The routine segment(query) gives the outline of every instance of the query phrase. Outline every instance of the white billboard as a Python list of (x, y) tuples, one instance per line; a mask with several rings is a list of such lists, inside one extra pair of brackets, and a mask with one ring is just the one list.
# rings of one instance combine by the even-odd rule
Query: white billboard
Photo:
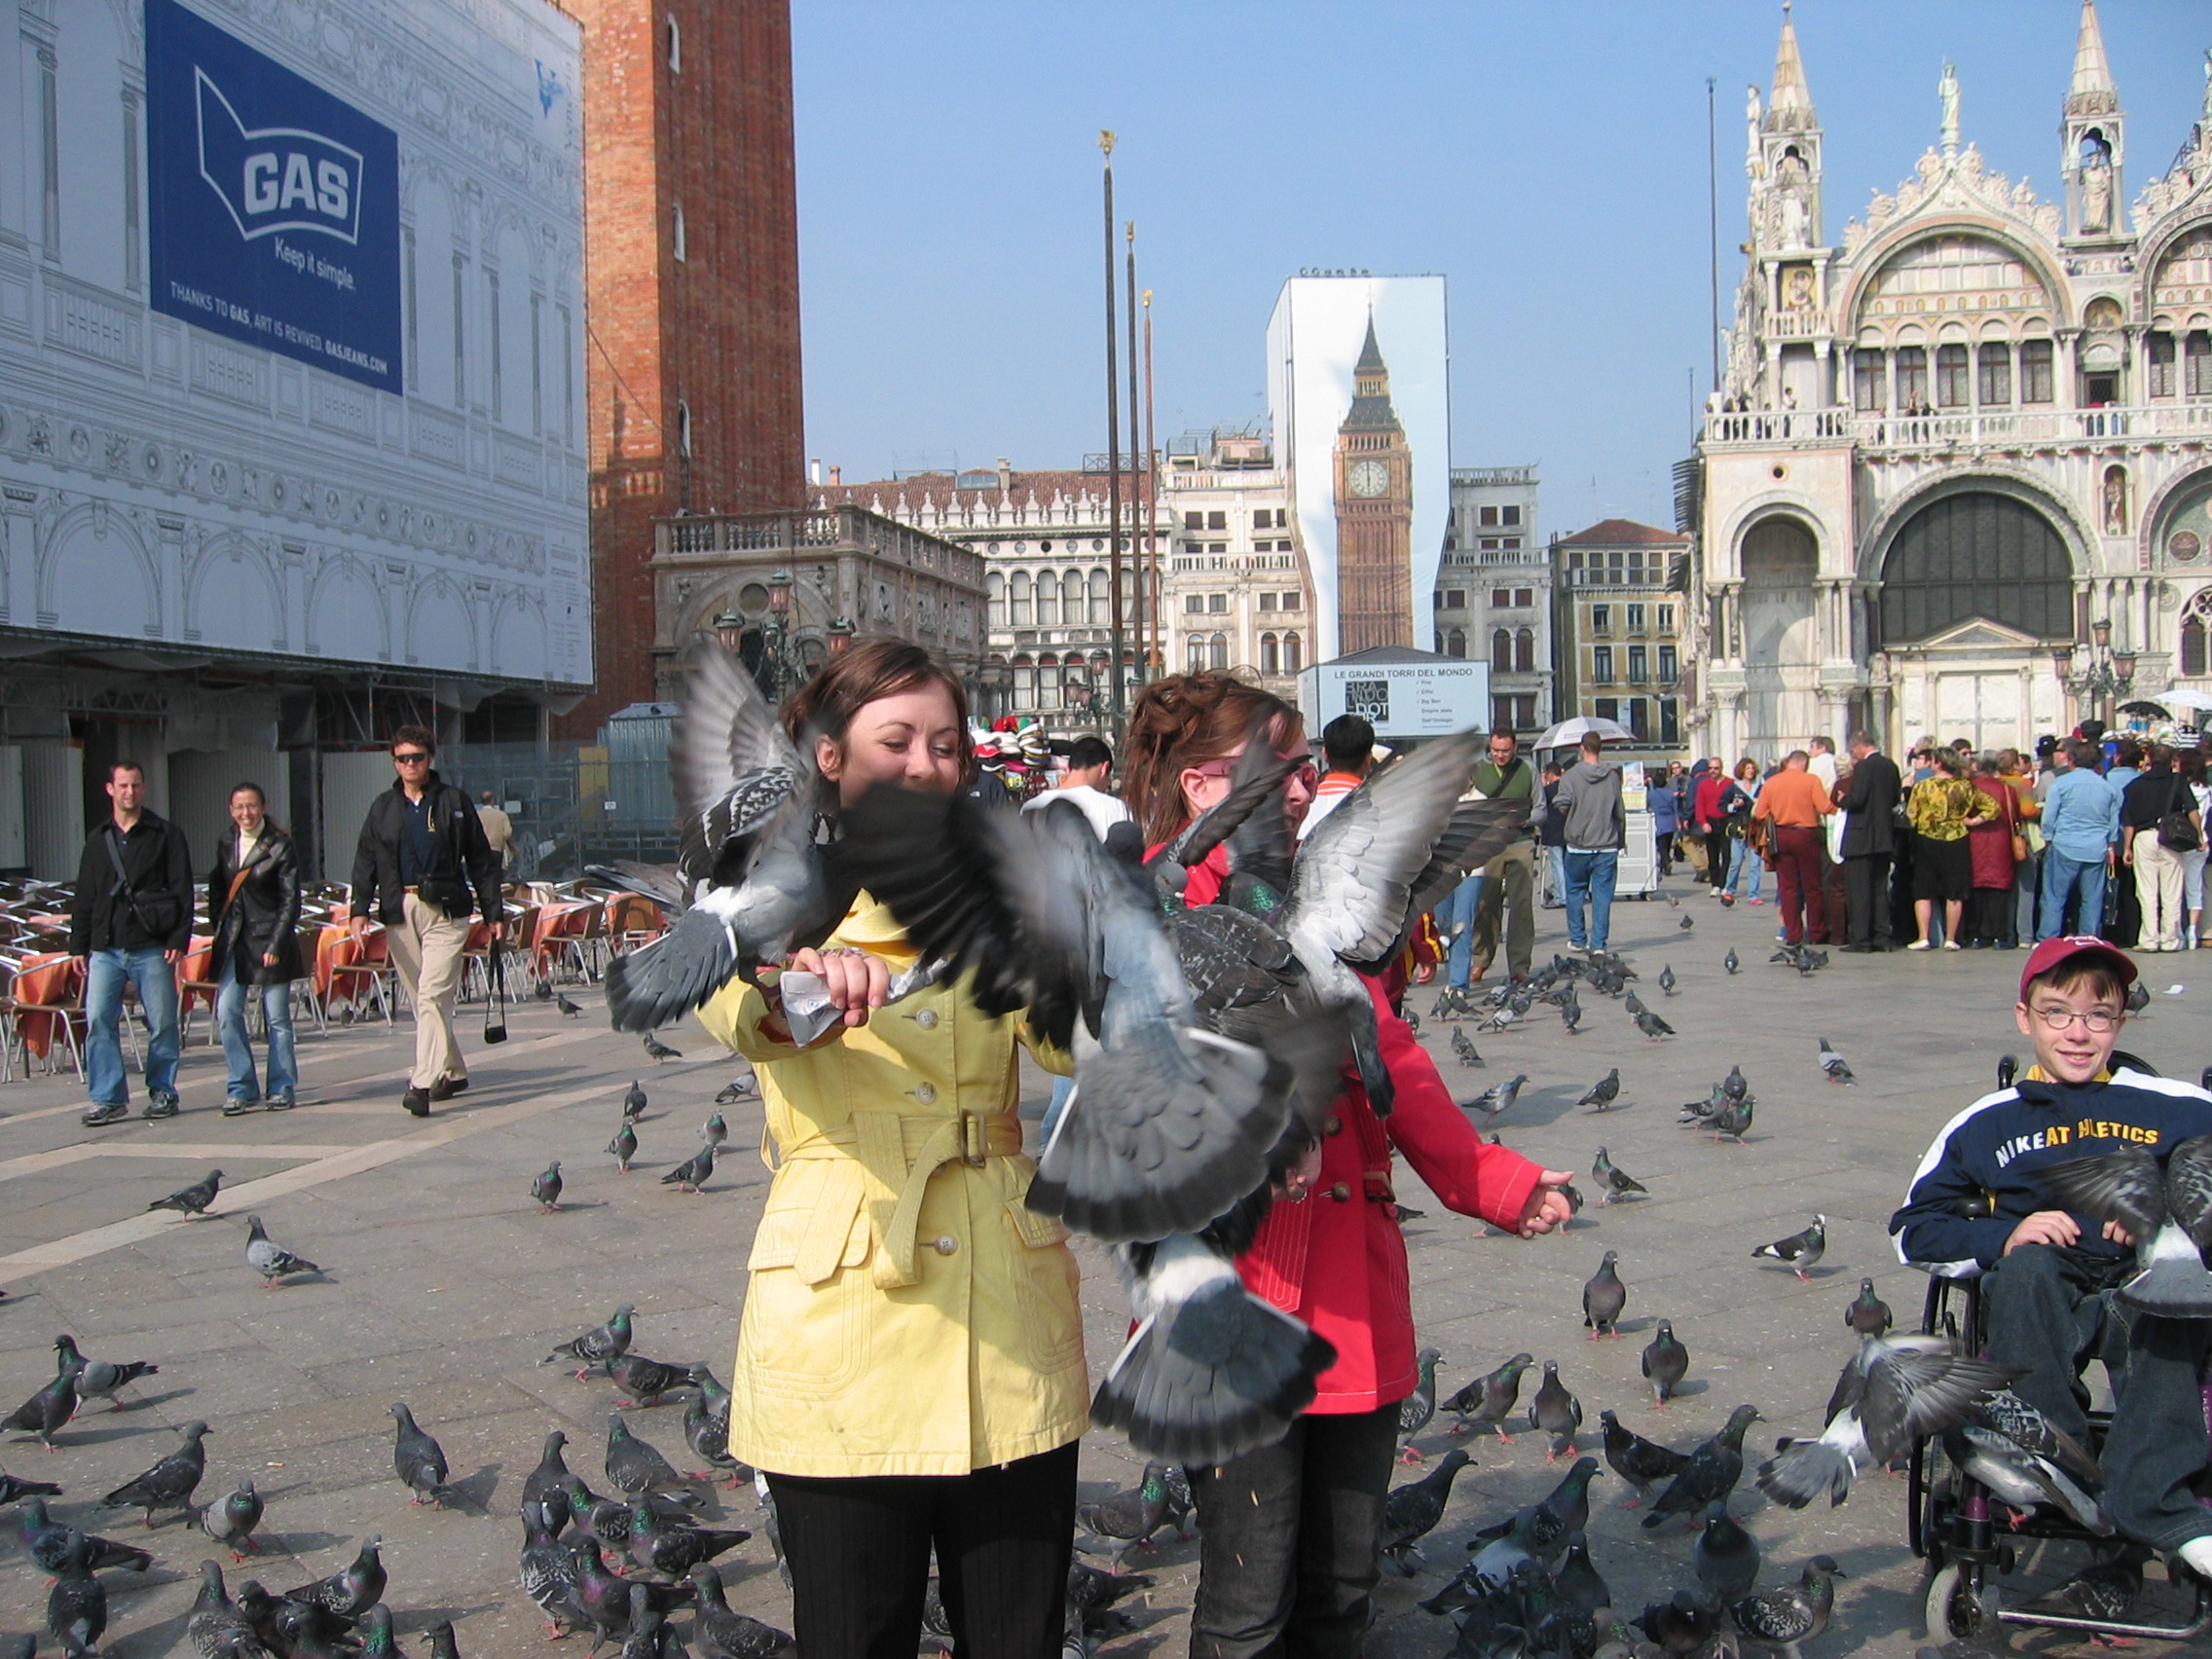
[(1300, 276), (1285, 281), (1268, 326), (1269, 395), (1277, 454), (1289, 474), (1302, 546), (1314, 586), (1314, 656), (1322, 659), (1383, 645), (1413, 646), (1428, 639), (1428, 610), (1451, 508), (1446, 290), (1442, 276), (1374, 276), (1363, 275)]
[(1330, 720), (1348, 713), (1367, 718), (1381, 739), (1429, 738), (1488, 725), (1490, 715), (1490, 666), (1480, 661), (1436, 660), (1416, 662), (1365, 662), (1343, 660), (1309, 666), (1298, 676), (1299, 703), (1308, 730), (1317, 736)]
[(51, 7), (7, 107), (46, 112), (0, 127), (0, 631), (498, 682), (582, 685), (592, 677), (584, 412), (580, 27), (546, 0), (322, 0), (309, 28), (287, 11), (224, 0)]

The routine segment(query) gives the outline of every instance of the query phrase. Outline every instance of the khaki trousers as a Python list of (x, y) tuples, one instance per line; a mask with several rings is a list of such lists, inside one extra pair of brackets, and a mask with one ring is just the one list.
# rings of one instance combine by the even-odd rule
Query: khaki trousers
[(1484, 867), (1485, 883), (1476, 919), (1472, 950), (1474, 975), (1486, 975), (1496, 954), (1502, 927), (1510, 975), (1527, 976), (1530, 970), (1534, 934), (1534, 877), (1535, 844), (1524, 838), (1497, 855)]
[(467, 1076), (452, 1021), (469, 930), (468, 918), (453, 919), (410, 891), (405, 897), (403, 923), (387, 928), (388, 954), (415, 1009), (417, 1041), (411, 1087), (425, 1089), (441, 1079), (461, 1080)]

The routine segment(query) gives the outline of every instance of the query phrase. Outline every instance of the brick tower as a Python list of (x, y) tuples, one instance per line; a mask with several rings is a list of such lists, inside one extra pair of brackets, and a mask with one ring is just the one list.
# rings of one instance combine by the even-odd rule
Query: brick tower
[(1388, 373), (1370, 318), (1362, 351), (1354, 370), (1354, 399), (1339, 430), (1335, 451), (1335, 495), (1338, 535), (1340, 655), (1382, 645), (1413, 645), (1412, 557), (1412, 457), (1406, 435), (1390, 401)]
[(613, 710), (653, 697), (652, 519), (684, 510), (736, 512), (794, 508), (804, 504), (803, 437), (789, 0), (563, 0), (583, 25), (590, 444), (596, 692), (559, 724), (566, 735), (589, 738)]

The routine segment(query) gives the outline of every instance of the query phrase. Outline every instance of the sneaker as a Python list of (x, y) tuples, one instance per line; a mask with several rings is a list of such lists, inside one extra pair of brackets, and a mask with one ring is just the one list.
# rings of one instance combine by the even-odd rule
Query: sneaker
[(236, 1117), (244, 1115), (255, 1110), (259, 1104), (256, 1100), (242, 1097), (228, 1097), (222, 1109), (222, 1115), (226, 1117)]
[(1763, 905), (1763, 899), (1755, 895), (1749, 900), (1749, 903), (1754, 906)]
[(148, 1121), (166, 1119), (176, 1116), (180, 1109), (178, 1097), (169, 1091), (151, 1095), (142, 1115)]
[(279, 1112), (291, 1110), (295, 1104), (294, 1098), (287, 1094), (276, 1094), (267, 1098), (263, 1103), (264, 1109), (270, 1112)]
[(419, 1118), (427, 1118), (430, 1114), (430, 1091), (424, 1088), (409, 1088), (403, 1094), (402, 1105), (407, 1112)]
[(441, 1102), (465, 1091), (468, 1087), (468, 1078), (442, 1077), (432, 1085), (428, 1092), (428, 1098), (433, 1102)]
[(1954, 940), (1946, 940), (1940, 947), (1945, 950), (1952, 951), (1960, 950), (1962, 946)]
[(127, 1105), (120, 1103), (108, 1103), (95, 1106), (82, 1117), (81, 1122), (86, 1127), (101, 1126), (126, 1121), (129, 1115)]
[(1907, 943), (1904, 948), (1908, 950), (1920, 951), (1927, 950), (1932, 948), (1931, 942), (1923, 938)]

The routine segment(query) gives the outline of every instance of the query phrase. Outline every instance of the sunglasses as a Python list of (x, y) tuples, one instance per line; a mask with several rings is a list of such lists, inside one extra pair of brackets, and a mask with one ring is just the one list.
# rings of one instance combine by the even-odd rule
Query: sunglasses
[(402, 765), (424, 764), (428, 762), (431, 757), (428, 754), (421, 752), (394, 752), (392, 757), (395, 763)]

